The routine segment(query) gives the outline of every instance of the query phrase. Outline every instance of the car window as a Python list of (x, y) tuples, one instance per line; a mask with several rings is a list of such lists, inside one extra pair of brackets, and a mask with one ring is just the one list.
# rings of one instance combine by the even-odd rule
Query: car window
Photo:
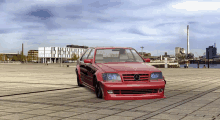
[(88, 55), (91, 50), (90, 48), (82, 57), (80, 61), (84, 61), (84, 59), (87, 59)]
[(92, 49), (88, 57), (88, 59), (93, 59), (94, 55), (94, 49)]
[(134, 60), (134, 57), (130, 50), (131, 49), (126, 49), (126, 54), (128, 57), (128, 59), (133, 60)]
[[(80, 62), (82, 59), (82, 58), (84, 55), (88, 50), (87, 48), (80, 57)], [(75, 52), (76, 54), (77, 52), (77, 48)]]
[(138, 53), (133, 49), (131, 51), (133, 54), (136, 60), (136, 61), (141, 62), (143, 62), (143, 59), (138, 55), (140, 54), (136, 54)]
[(135, 50), (125, 49), (121, 49), (121, 48), (119, 49), (97, 49), (95, 57), (95, 61), (96, 63), (100, 63), (117, 62), (143, 62), (143, 59), (139, 56)]

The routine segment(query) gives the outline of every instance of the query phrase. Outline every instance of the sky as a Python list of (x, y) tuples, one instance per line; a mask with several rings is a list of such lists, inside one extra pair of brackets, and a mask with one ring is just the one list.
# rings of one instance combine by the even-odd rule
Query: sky
[(194, 53), (195, 57), (203, 55), (207, 47), (216, 44), (218, 53), (220, 53), (218, 46), (220, 46), (220, 36), (219, 32), (220, 24), (220, 0), (199, 0), (195, 1), (191, 0), (185, 1), (187, 0), (0, 0), (0, 53), (16, 53), (22, 49), (22, 42), (24, 45), (24, 54), (27, 54), (28, 50), (36, 50), (40, 47), (64, 47), (69, 44), (80, 45), (84, 45), (90, 47), (103, 46), (132, 47), (141, 53), (141, 47), (144, 46), (143, 51), (149, 53), (154, 56), (163, 55), (165, 51), (170, 55), (174, 55), (175, 47), (181, 47), (187, 49), (187, 25), (189, 25), (189, 34), (190, 52)]

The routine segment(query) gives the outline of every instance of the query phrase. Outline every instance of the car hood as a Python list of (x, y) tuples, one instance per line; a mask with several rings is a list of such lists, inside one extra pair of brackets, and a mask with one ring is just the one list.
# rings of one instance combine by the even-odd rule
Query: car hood
[(115, 72), (119, 71), (117, 72), (128, 71), (159, 71), (157, 72), (161, 71), (159, 69), (154, 67), (147, 63), (99, 63), (97, 64), (103, 71), (108, 72)]

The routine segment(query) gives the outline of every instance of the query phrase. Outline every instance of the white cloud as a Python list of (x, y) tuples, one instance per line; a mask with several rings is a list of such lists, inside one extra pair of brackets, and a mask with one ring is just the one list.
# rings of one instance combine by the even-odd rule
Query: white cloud
[(143, 34), (144, 33), (152, 35), (158, 35), (162, 33), (160, 29), (151, 28), (147, 26), (143, 25), (141, 26), (139, 26), (139, 28), (142, 32), (143, 30)]
[(179, 3), (171, 6), (174, 8), (179, 9), (184, 9), (188, 11), (193, 11), (208, 10), (214, 10), (214, 11), (219, 9), (220, 7), (220, 2), (205, 2), (191, 1), (187, 1), (185, 2)]

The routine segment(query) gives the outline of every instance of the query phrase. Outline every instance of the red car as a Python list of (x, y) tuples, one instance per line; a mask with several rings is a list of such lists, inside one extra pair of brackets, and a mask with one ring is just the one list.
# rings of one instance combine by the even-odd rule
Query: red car
[(97, 98), (103, 98), (106, 100), (137, 100), (148, 99), (165, 98), (164, 93), (165, 86), (166, 82), (163, 75), (161, 71), (153, 66), (150, 65), (146, 62), (150, 62), (150, 59), (144, 59), (138, 54), (136, 50), (132, 48), (116, 47), (97, 47), (95, 48), (88, 48), (85, 52), (77, 61), (77, 65), (76, 69), (77, 79), (78, 86), (85, 86), (95, 91)]

